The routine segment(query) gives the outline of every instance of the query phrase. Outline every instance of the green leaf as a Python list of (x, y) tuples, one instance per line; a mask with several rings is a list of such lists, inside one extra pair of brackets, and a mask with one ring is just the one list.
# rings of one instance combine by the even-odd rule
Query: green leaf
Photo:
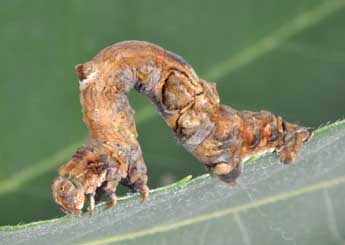
[[(81, 119), (78, 89), (78, 83), (73, 71), (74, 65), (88, 60), (105, 46), (118, 41), (133, 39), (146, 40), (160, 45), (184, 57), (195, 69), (202, 78), (217, 82), (222, 102), (238, 109), (257, 110), (269, 110), (282, 116), (289, 121), (315, 127), (323, 123), (336, 120), (344, 116), (345, 92), (345, 45), (344, 25), (345, 19), (345, 0), (312, 0), (290, 1), (282, 0), (206, 1), (186, 0), (166, 1), (151, 0), (141, 1), (127, 0), (107, 1), (75, 0), (43, 1), (2, 0), (0, 10), (1, 49), (0, 106), (1, 115), (0, 160), (0, 197), (1, 203), (0, 226), (47, 219), (62, 216), (51, 197), (50, 184), (61, 164), (71, 156), (76, 148), (86, 141), (87, 131)], [(152, 189), (170, 183), (190, 174), (196, 176), (205, 172), (201, 164), (176, 143), (170, 131), (146, 99), (135, 94), (130, 94), (130, 101), (137, 112), (136, 117), (140, 140), (149, 172), (149, 184)]]
[(90, 217), (87, 213), (80, 217), (68, 216), (59, 219), (19, 226), (3, 227), (0, 233), (0, 244), (40, 244), (44, 243), (55, 244), (67, 243), (92, 244), (183, 244), (252, 244), (343, 244), (345, 240), (345, 217), (343, 213), (345, 190), (345, 120), (319, 129), (311, 142), (305, 145), (295, 164), (287, 166), (280, 163), (275, 155), (268, 154), (246, 163), (244, 173), (236, 186), (230, 186), (209, 175), (205, 175), (192, 180), (188, 177), (170, 186), (151, 191), (150, 199), (140, 206), (138, 194), (122, 198), (115, 208), (107, 209), (104, 204), (98, 205), (94, 216)]

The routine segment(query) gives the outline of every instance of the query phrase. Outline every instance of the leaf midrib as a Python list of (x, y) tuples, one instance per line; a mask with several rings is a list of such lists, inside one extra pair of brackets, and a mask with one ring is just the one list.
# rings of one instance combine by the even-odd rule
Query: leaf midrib
[[(313, 26), (345, 7), (345, 0), (333, 0), (331, 1), (325, 1), (321, 4), (302, 14), (298, 15), (287, 24), (281, 26), (279, 29), (264, 37), (257, 42), (241, 51), (236, 55), (210, 68), (203, 77), (213, 81), (217, 80), (236, 71), (244, 66), (261, 57), (278, 47), (288, 39)], [(74, 149), (81, 145), (83, 141), (79, 141), (62, 149), (49, 158), (30, 165), (30, 166), (5, 179), (0, 182), (0, 195), (15, 191), (21, 186), (32, 179), (48, 171), (57, 166), (72, 153)], [(148, 104), (143, 109), (139, 111), (137, 118), (137, 123), (140, 124), (152, 118), (155, 114)]]

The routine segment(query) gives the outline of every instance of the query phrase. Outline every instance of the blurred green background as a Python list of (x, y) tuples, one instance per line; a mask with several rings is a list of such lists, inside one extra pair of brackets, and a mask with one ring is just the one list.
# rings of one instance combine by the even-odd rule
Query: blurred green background
[[(200, 77), (216, 82), (223, 103), (239, 109), (256, 110), (270, 110), (290, 121), (313, 127), (343, 118), (345, 114), (345, 34), (344, 30), (345, 16), (345, 3), (341, 0), (302, 0), (288, 1), (284, 0), (202, 1), (193, 0), (159, 1), (110, 0), (98, 1), (82, 0), (36, 1), (2, 0), (0, 4), (0, 112), (1, 135), (0, 140), (0, 225), (13, 224), (57, 217), (62, 215), (51, 199), (50, 184), (56, 173), (58, 166), (71, 156), (77, 146), (86, 141), (87, 130), (82, 121), (77, 80), (74, 73), (74, 65), (86, 61), (107, 45), (124, 40), (133, 39), (151, 41), (182, 56), (195, 68)], [(149, 186), (153, 188), (173, 182), (189, 174), (196, 176), (204, 172), (203, 166), (176, 143), (172, 134), (157, 113), (152, 113), (153, 109), (148, 100), (133, 92), (130, 96), (131, 105), (135, 108), (140, 141), (149, 171)]]

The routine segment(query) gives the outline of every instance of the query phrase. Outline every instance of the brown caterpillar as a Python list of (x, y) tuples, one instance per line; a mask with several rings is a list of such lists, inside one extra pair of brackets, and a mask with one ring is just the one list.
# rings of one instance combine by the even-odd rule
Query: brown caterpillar
[(180, 57), (156, 45), (141, 41), (127, 41), (112, 45), (104, 49), (87, 63), (76, 66), (76, 72), (80, 82), (80, 93), (83, 110), (83, 118), (90, 131), (89, 143), (78, 150), (71, 160), (60, 168), (59, 175), (52, 184), (53, 197), (63, 211), (80, 214), (84, 204), (86, 193), (90, 198), (90, 212), (93, 212), (95, 202), (94, 197), (97, 189), (105, 191), (110, 197), (110, 207), (116, 203), (116, 187), (120, 183), (140, 191), (143, 201), (148, 197), (147, 171), (137, 139), (137, 133), (132, 109), (129, 104), (126, 95), (133, 88), (150, 98), (167, 124), (174, 132), (178, 141), (205, 165), (208, 170), (218, 175), (220, 179), (228, 183), (234, 183), (241, 172), (243, 160), (255, 153), (266, 151), (276, 151), (283, 162), (289, 163), (294, 160), (303, 143), (309, 139), (312, 135), (306, 128), (283, 121), (280, 117), (265, 111), (258, 112), (238, 111), (228, 106), (221, 105), (215, 84), (199, 79), (192, 67)]

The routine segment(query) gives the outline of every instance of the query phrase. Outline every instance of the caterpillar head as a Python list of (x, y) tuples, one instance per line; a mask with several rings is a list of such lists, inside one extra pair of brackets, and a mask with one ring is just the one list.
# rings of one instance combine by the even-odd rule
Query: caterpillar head
[(88, 62), (84, 64), (79, 64), (75, 66), (75, 71), (78, 78), (80, 82), (82, 82), (87, 79), (88, 79), (90, 75), (94, 72), (93, 65), (93, 63), (92, 62)]
[(79, 215), (81, 214), (81, 209), (83, 208), (85, 200), (84, 190), (80, 187), (72, 180), (68, 178), (59, 176), (60, 177), (55, 178), (53, 182), (51, 187), (54, 200), (59, 206), (61, 210), (65, 213), (71, 213)]
[(97, 82), (96, 69), (94, 63), (91, 61), (83, 64), (79, 64), (75, 66), (75, 71), (79, 81), (80, 87), (81, 91), (82, 90), (88, 87), (89, 85), (94, 84)]

